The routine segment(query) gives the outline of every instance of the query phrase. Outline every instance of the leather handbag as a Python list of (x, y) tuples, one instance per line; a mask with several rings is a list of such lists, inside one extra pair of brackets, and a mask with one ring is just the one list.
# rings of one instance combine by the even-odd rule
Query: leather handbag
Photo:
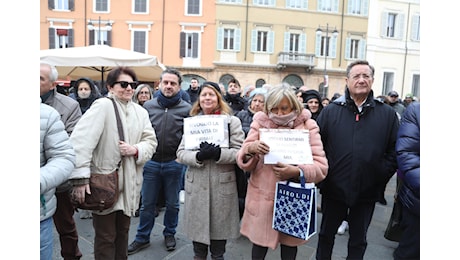
[[(104, 174), (90, 173), (90, 188), (91, 194), (86, 194), (84, 203), (77, 206), (78, 208), (88, 210), (96, 210), (100, 211), (105, 210), (111, 208), (115, 204), (118, 199), (119, 190), (118, 187), (118, 171), (121, 161), (120, 161), (115, 171), (109, 174)], [(118, 131), (120, 140), (124, 140), (123, 130), (118, 110), (114, 100), (110, 99), (112, 100), (116, 116), (117, 122)]]

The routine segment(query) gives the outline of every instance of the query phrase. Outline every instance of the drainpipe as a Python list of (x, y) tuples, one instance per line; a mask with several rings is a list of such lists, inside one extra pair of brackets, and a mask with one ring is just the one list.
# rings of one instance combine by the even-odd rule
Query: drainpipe
[[(87, 19), (87, 0), (85, 0), (84, 17), (84, 46), (87, 46), (87, 27), (86, 23)], [(74, 45), (75, 47), (75, 44)]]
[(408, 8), (407, 23), (406, 32), (405, 47), (403, 71), (402, 86), (402, 91), (401, 89), (402, 94), (400, 95), (404, 95), (405, 81), (406, 67), (408, 51), (408, 46), (407, 46), (409, 30), (410, 15), (410, 11), (411, 3), (408, 3)]
[(248, 12), (249, 6), (248, 8), (249, 2), (249, 0), (247, 0), (246, 3), (246, 27), (245, 38), (244, 55), (244, 61), (248, 60), (247, 59), (247, 50), (248, 34)]
[(340, 43), (339, 60), (339, 64), (338, 66), (340, 69), (342, 60), (342, 55), (343, 35), (342, 37), (343, 33), (344, 19), (344, 14), (345, 0), (343, 0), (342, 3), (341, 21), (340, 30), (341, 37), (340, 38)]
[(161, 49), (161, 62), (164, 62), (163, 56), (164, 50), (164, 40), (165, 34), (164, 36), (165, 26), (165, 0), (163, 0), (163, 6), (162, 23), (162, 32)]

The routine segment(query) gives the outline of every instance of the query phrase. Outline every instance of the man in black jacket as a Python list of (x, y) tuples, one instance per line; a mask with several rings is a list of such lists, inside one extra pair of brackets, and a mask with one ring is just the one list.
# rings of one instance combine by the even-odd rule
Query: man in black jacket
[(316, 259), (331, 259), (336, 232), (342, 221), (348, 215), (349, 231), (348, 254), (347, 259), (363, 259), (367, 245), (366, 235), (380, 192), (395, 172), (397, 167), (395, 149), (396, 136), (399, 126), (399, 121), (395, 111), (389, 106), (373, 98), (372, 86), (374, 79), (374, 67), (367, 62), (361, 60), (351, 63), (347, 68), (346, 82), (347, 86), (344, 94), (322, 110), (317, 120), (329, 165), (328, 175), (322, 183), (321, 189), (322, 199), (322, 222), (320, 228)]
[(139, 216), (139, 223), (135, 239), (128, 247), (128, 255), (133, 254), (150, 245), (150, 235), (155, 223), (155, 209), (160, 190), (164, 190), (166, 208), (164, 216), (164, 226), (163, 233), (165, 246), (168, 251), (174, 250), (176, 246), (175, 235), (179, 217), (179, 191), (181, 186), (182, 176), (184, 165), (177, 162), (176, 151), (181, 141), (183, 132), (183, 119), (189, 116), (191, 105), (182, 99), (181, 94), (181, 86), (182, 78), (179, 72), (174, 69), (167, 69), (162, 72), (160, 79), (160, 87), (157, 96), (153, 99), (146, 101), (143, 106), (148, 111), (151, 123), (156, 133), (158, 144), (156, 151), (151, 160), (147, 162), (144, 166), (142, 190), (142, 205)]
[(190, 85), (188, 89), (186, 91), (190, 97), (190, 102), (193, 106), (193, 103), (197, 100), (198, 96), (198, 95), (200, 88), (199, 82), (197, 78), (193, 77), (192, 79), (191, 77)]

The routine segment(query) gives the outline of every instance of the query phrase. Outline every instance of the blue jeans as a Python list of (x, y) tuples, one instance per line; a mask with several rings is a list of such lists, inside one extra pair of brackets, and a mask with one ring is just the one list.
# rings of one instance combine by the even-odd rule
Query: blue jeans
[(43, 260), (50, 260), (52, 259), (53, 251), (53, 226), (53, 221), (52, 217), (49, 218), (44, 220), (40, 222), (40, 259)]
[(181, 185), (182, 173), (184, 165), (175, 161), (159, 162), (151, 160), (144, 165), (142, 191), (142, 205), (139, 214), (139, 223), (135, 240), (136, 241), (141, 243), (150, 242), (150, 235), (155, 223), (155, 208), (161, 187), (163, 187), (166, 207), (164, 218), (164, 225), (163, 236), (175, 235), (179, 216), (179, 193)]

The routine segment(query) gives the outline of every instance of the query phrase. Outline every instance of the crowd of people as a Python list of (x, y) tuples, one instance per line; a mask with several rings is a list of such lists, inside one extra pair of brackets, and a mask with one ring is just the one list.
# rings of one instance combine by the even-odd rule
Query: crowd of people
[[(147, 84), (138, 84), (135, 72), (130, 68), (120, 66), (109, 73), (106, 81), (107, 95), (101, 94), (97, 85), (89, 78), (78, 79), (68, 97), (56, 90), (57, 70), (52, 64), (40, 63), (41, 127), (40, 259), (51, 259), (53, 245), (52, 228), (53, 222), (58, 232), (62, 258), (79, 259), (83, 256), (78, 246), (78, 235), (73, 213), (80, 210), (80, 217), (91, 219), (95, 233), (94, 244), (94, 259), (123, 259), (148, 247), (159, 208), (164, 207), (163, 232), (164, 246), (167, 251), (175, 250), (180, 203), (184, 203), (183, 233), (192, 241), (194, 259), (224, 259), (227, 241), (243, 235), (252, 243), (251, 259), (265, 259), (269, 249), (280, 247), (280, 259), (296, 259), (298, 246), (309, 242), (275, 231), (272, 226), (276, 182), (287, 180), (298, 182), (301, 176), (318, 187), (322, 199), (316, 210), (323, 215), (318, 227), (317, 259), (331, 259), (336, 234), (349, 231), (347, 259), (363, 259), (367, 246), (367, 232), (377, 203), (387, 204), (383, 194), (387, 184), (397, 171), (403, 205), (403, 235), (394, 255), (395, 259), (412, 259), (420, 256), (419, 198), (419, 104), (410, 93), (402, 101), (396, 91), (390, 91), (387, 96), (373, 97), (374, 67), (365, 60), (359, 60), (348, 65), (345, 79), (346, 87), (343, 94), (336, 93), (329, 99), (314, 89), (296, 88), (285, 83), (257, 88), (249, 84), (243, 88), (236, 78), (230, 79), (225, 90), (220, 83), (192, 78), (188, 90), (181, 89), (182, 76), (177, 69), (168, 68), (162, 72), (157, 91)], [(260, 138), (260, 129), (307, 129), (313, 162), (308, 164), (263, 163), (271, 147)], [(100, 211), (83, 211), (76, 206), (90, 193), (89, 178), (91, 173), (107, 174), (117, 169), (119, 176), (119, 195), (114, 207)], [(191, 136), (184, 132), (184, 121), (207, 117), (223, 119), (224, 141), (199, 141), (195, 148), (190, 148)], [(136, 236), (132, 242), (127, 241), (131, 218), (139, 216)], [(114, 106), (119, 110), (124, 139), (120, 140)], [(50, 174), (57, 174), (50, 182)], [(51, 136), (49, 128), (56, 129)], [(243, 175), (243, 182), (236, 179)]]

